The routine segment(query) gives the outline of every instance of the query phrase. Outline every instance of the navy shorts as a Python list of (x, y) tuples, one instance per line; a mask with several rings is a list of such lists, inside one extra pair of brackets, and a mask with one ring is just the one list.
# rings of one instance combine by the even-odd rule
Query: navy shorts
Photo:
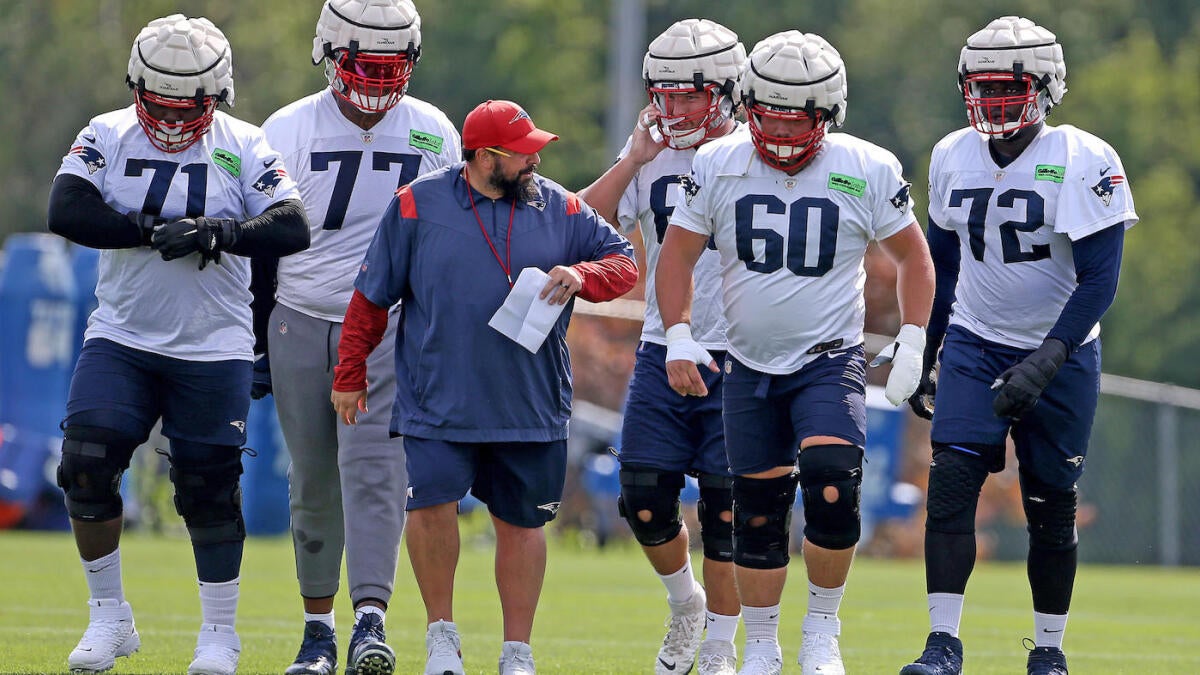
[(786, 375), (768, 375), (744, 366), (731, 355), (726, 360), (724, 388), (724, 422), (727, 450), (733, 475), (745, 475), (761, 472), (775, 467), (795, 464), (801, 440), (814, 436), (833, 436), (860, 447), (865, 447), (866, 408), (865, 401), (865, 351), (860, 345), (845, 350), (824, 353), (794, 373)]
[(565, 440), (546, 442), (500, 442), (488, 443), (456, 442), (405, 436), (404, 442), (409, 483), (406, 511), (460, 501), (468, 491), (488, 506), (490, 512), (502, 521), (519, 527), (537, 528), (554, 519), (560, 506), (566, 472), (567, 444)]
[(989, 470), (998, 471), (1004, 467), (1003, 449), (1007, 435), (1011, 433), (1020, 467), (1051, 486), (1069, 489), (1081, 475), (1099, 395), (1101, 354), (1099, 340), (1084, 344), (1070, 356), (1044, 391), (1035, 406), (1016, 422), (996, 416), (992, 407), (996, 394), (990, 387), (1001, 373), (1027, 356), (1031, 351), (987, 341), (958, 326), (948, 328), (942, 349), (931, 438), (936, 443), (951, 445), (969, 443), (997, 447), (999, 457), (988, 458)]
[(67, 406), (66, 425), (99, 427), (118, 431), (144, 443), (160, 416), (163, 422), (162, 432), (168, 439), (220, 446), (242, 446), (246, 441), (245, 422), (249, 408), (252, 362), (247, 360), (188, 361), (130, 348), (105, 339), (90, 339), (84, 344), (72, 378)]
[[(626, 404), (621, 435), (620, 460), (625, 464), (681, 473), (729, 475), (722, 416), (722, 372), (713, 373), (704, 365), (699, 368), (709, 392), (706, 397), (682, 396), (670, 388), (665, 365), (666, 346), (643, 341), (639, 346)], [(725, 362), (725, 351), (711, 351), (711, 355), (719, 366)]]

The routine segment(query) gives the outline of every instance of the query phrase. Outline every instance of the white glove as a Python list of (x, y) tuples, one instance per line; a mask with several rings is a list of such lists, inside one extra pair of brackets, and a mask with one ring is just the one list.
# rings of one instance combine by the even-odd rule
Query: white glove
[(893, 363), (885, 388), (885, 395), (889, 402), (897, 406), (903, 403), (916, 391), (922, 374), (923, 356), (926, 341), (925, 330), (913, 324), (903, 324), (893, 343), (880, 352), (870, 364), (873, 368), (888, 363)]
[(713, 357), (699, 344), (693, 338), (688, 323), (677, 323), (666, 330), (667, 345), (666, 362), (678, 360), (688, 361), (702, 365), (707, 365), (714, 362)]

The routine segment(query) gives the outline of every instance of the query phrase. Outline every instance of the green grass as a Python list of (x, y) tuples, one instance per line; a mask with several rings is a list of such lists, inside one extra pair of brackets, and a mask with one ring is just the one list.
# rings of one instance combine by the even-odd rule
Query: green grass
[[(644, 673), (650, 670), (663, 630), (666, 595), (636, 548), (624, 543), (601, 551), (579, 544), (574, 537), (553, 538), (545, 589), (534, 636), (535, 657), (542, 673)], [(1066, 645), (1073, 673), (1200, 673), (1200, 643), (1195, 608), (1200, 605), (1200, 570), (1087, 566), (1080, 571)], [(70, 535), (0, 532), (0, 568), (5, 584), (0, 599), (0, 673), (53, 673), (65, 670), (66, 657), (87, 623), (86, 589)], [(128, 535), (122, 547), (126, 590), (143, 640), (140, 653), (119, 661), (114, 673), (182, 673), (189, 662), (200, 617), (193, 564), (187, 539)], [(849, 673), (892, 674), (920, 652), (927, 629), (921, 562), (860, 559), (856, 561), (842, 612), (842, 650)], [(295, 655), (302, 626), (290, 542), (287, 538), (256, 538), (247, 542), (238, 625), (243, 644), (240, 673), (281, 673)], [(969, 588), (963, 635), (971, 675), (1024, 672), (1025, 651), (1020, 639), (1033, 631), (1023, 564), (984, 563), (977, 566)], [(456, 611), (468, 673), (495, 673), (501, 638), (498, 607), (492, 574), (492, 552), (480, 523), (472, 523), (464, 535), (464, 551), (458, 574)], [(389, 641), (399, 655), (398, 673), (420, 673), (423, 665), (424, 613), (406, 561), (402, 559), (387, 625)], [(801, 559), (793, 559), (780, 633), (787, 672), (799, 672), (795, 661), (806, 594)], [(353, 615), (343, 593), (336, 608), (344, 651)]]

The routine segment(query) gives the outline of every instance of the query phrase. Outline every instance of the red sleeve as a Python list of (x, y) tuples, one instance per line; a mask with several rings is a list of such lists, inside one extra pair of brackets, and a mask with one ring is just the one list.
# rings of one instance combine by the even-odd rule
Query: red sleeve
[(338, 350), (338, 363), (335, 367), (333, 390), (341, 392), (353, 392), (367, 389), (366, 358), (381, 342), (387, 326), (388, 316), (387, 309), (370, 302), (360, 291), (355, 290), (345, 315)]
[(630, 291), (636, 283), (639, 275), (636, 265), (632, 259), (627, 256), (619, 254), (611, 254), (598, 261), (577, 263), (572, 267), (582, 278), (582, 287), (577, 296), (591, 302), (602, 302), (612, 300)]

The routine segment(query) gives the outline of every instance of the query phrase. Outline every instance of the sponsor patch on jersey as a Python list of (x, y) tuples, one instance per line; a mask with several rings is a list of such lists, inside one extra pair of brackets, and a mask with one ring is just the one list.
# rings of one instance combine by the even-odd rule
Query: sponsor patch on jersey
[(897, 193), (888, 201), (901, 213), (905, 213), (908, 208), (910, 201), (910, 193), (911, 183), (906, 182), (901, 187)]
[(836, 173), (829, 174), (827, 188), (839, 191), (858, 197), (863, 197), (868, 182), (862, 179)]
[(1113, 175), (1109, 176), (1103, 176), (1097, 184), (1090, 189), (1098, 196), (1106, 207), (1110, 206), (1113, 194), (1116, 188), (1123, 184), (1125, 177), (1121, 175)]
[(241, 158), (229, 151), (218, 148), (213, 150), (211, 156), (213, 163), (229, 172), (233, 177), (240, 177), (241, 169)]
[(437, 153), (441, 153), (444, 141), (442, 137), (426, 132), (414, 130), (410, 130), (409, 137), (409, 143), (411, 147), (427, 150)]
[(256, 190), (263, 193), (270, 198), (274, 198), (276, 188), (278, 187), (283, 178), (287, 176), (286, 171), (281, 167), (265, 171), (256, 181), (252, 186)]
[(1065, 166), (1038, 164), (1035, 168), (1035, 180), (1051, 181), (1057, 183), (1062, 183), (1065, 177)]
[(90, 176), (106, 166), (106, 161), (102, 154), (96, 149), (89, 146), (81, 145), (75, 145), (69, 151), (69, 155), (78, 156), (84, 164)]

